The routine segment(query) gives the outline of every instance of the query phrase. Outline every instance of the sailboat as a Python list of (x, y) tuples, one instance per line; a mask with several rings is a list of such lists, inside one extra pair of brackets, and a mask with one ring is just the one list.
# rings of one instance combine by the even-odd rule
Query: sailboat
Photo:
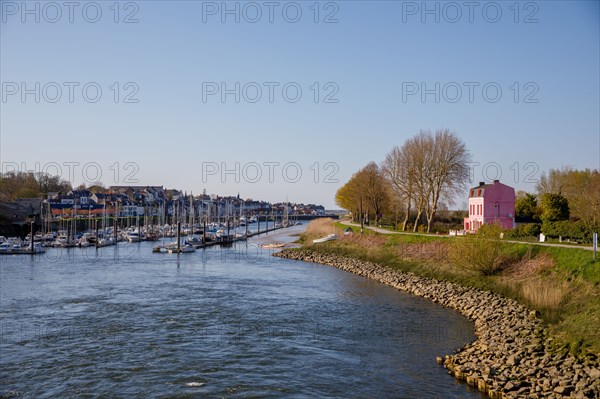
[(167, 245), (166, 248), (167, 252), (170, 254), (188, 253), (195, 252), (196, 247), (186, 243), (181, 244), (181, 222), (178, 214), (177, 221), (177, 240), (174, 242)]

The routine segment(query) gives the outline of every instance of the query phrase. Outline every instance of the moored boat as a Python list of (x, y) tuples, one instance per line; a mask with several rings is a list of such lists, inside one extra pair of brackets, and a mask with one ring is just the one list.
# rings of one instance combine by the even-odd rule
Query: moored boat
[(188, 253), (195, 252), (196, 248), (194, 246), (186, 244), (178, 246), (177, 247), (177, 243), (170, 243), (166, 248), (168, 253), (171, 254), (184, 253)]
[(282, 243), (265, 243), (260, 245), (260, 248), (266, 249), (270, 249), (279, 248), (285, 247), (286, 243), (280, 242)]
[(126, 236), (127, 241), (131, 242), (129, 243), (140, 242), (142, 239), (141, 235), (139, 231), (140, 230), (135, 229), (136, 230), (127, 233)]

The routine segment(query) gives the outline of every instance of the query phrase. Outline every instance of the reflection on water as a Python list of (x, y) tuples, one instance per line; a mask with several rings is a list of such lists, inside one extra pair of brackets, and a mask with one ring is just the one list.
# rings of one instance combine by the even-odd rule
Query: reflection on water
[(27, 397), (133, 396), (146, 397), (402, 397), (411, 398), (440, 397), (481, 397), (453, 380), (435, 361), (435, 356), (452, 351), (473, 338), (471, 323), (452, 311), (363, 278), (333, 268), (270, 257), (271, 251), (258, 248), (258, 242), (293, 240), (284, 230), (224, 249), (214, 248), (183, 255), (152, 254), (152, 243), (121, 244), (117, 247), (51, 250), (42, 256), (0, 257), (0, 394)]

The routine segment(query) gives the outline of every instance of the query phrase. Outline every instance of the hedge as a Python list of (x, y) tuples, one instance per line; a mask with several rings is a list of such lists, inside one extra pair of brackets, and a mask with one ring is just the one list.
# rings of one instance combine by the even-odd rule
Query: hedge
[(542, 225), (541, 232), (548, 237), (555, 238), (561, 237), (579, 241), (583, 243), (591, 243), (592, 239), (593, 233), (600, 231), (600, 226), (596, 225), (596, 226), (586, 223), (581, 220), (576, 221), (564, 220), (566, 221), (547, 222)]

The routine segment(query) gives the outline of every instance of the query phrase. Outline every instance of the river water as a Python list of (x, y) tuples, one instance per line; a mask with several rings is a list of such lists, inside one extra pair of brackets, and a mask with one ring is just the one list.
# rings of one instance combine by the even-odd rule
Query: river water
[(303, 225), (252, 239), (227, 249), (213, 248), (182, 255), (152, 254), (152, 243), (128, 244), (97, 249), (50, 249), (44, 256), (0, 256), (0, 395), (4, 397), (121, 397), (158, 398), (233, 397), (446, 398), (482, 397), (463, 384), (456, 383), (435, 360), (435, 356), (450, 353), (472, 339), (472, 324), (459, 314), (432, 303), (335, 268), (275, 258), (257, 246), (259, 242), (294, 240), (292, 233)]

